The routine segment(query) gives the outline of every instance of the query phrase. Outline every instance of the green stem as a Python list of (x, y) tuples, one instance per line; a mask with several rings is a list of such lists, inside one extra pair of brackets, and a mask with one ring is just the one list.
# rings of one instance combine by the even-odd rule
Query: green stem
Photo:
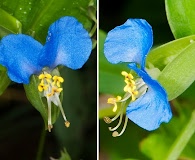
[(38, 151), (36, 156), (36, 160), (42, 160), (42, 155), (44, 147), (44, 145), (46, 137), (46, 131), (44, 126), (41, 133), (40, 141), (39, 142)]
[(91, 38), (93, 36), (96, 31), (97, 28), (97, 24), (95, 23), (89, 34)]
[(190, 139), (193, 135), (195, 131), (195, 109), (192, 113), (191, 117), (189, 121), (185, 127), (183, 129), (180, 134), (175, 141), (171, 147), (168, 153), (166, 160), (177, 160), (183, 150), (189, 141)]

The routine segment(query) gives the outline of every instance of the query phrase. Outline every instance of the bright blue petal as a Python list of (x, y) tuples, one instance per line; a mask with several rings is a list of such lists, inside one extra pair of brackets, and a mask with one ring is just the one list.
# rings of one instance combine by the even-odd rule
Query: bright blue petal
[(135, 62), (139, 64), (144, 68), (145, 66), (145, 58), (149, 51), (152, 45), (153, 41), (153, 35), (151, 26), (145, 20), (141, 19), (128, 19), (123, 25), (115, 27), (115, 28), (108, 33), (104, 46), (104, 52), (107, 59), (110, 63), (114, 63), (114, 64), (122, 62)]
[(92, 42), (89, 36), (87, 31), (84, 29), (82, 24), (78, 22), (75, 18), (67, 16), (59, 19), (51, 25), (48, 32), (47, 41), (44, 47), (42, 56), (40, 58), (40, 64), (43, 66), (47, 66), (53, 68), (57, 66), (58, 65), (63, 65), (68, 67), (72, 69), (77, 69), (81, 68), (88, 59), (90, 55), (92, 48)]
[(8, 75), (11, 80), (18, 83), (22, 83), (26, 84), (29, 83), (29, 78), (31, 74), (35, 74), (41, 70), (40, 66), (36, 63), (38, 63), (38, 56), (43, 46), (38, 42), (31, 37), (26, 35), (21, 34), (15, 35), (12, 34), (5, 37), (1, 40), (0, 47), (0, 64), (1, 64), (7, 68)]
[(154, 130), (158, 128), (162, 122), (169, 122), (172, 116), (172, 114), (169, 103), (167, 97), (167, 95), (165, 91), (157, 81), (152, 79), (151, 78), (146, 72), (137, 68), (135, 63), (131, 63), (133, 64), (129, 64), (129, 67), (135, 71), (144, 81), (147, 85), (148, 86), (148, 90), (144, 95), (140, 97), (129, 105), (127, 108), (126, 113), (128, 117), (128, 118), (141, 127), (147, 130)]

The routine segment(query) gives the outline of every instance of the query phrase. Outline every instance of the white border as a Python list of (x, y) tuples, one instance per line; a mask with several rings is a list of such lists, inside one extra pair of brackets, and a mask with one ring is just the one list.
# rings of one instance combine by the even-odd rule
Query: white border
[(99, 160), (99, 0), (97, 0), (97, 11), (96, 15), (97, 19), (97, 160)]

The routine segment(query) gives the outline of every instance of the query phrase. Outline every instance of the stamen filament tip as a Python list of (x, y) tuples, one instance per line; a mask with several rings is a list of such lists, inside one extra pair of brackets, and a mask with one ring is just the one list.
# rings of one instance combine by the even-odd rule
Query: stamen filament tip
[(113, 137), (117, 137), (119, 135), (117, 131), (114, 131), (112, 134)]
[(67, 128), (71, 127), (70, 126), (70, 122), (69, 121), (65, 121), (64, 123)]
[(109, 124), (113, 121), (108, 117), (104, 117), (104, 119), (105, 123)]

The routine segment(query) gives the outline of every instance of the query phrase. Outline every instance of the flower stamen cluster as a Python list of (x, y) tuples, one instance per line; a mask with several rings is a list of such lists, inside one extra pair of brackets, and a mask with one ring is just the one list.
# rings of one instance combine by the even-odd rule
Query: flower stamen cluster
[(58, 76), (53, 76), (44, 71), (44, 72), (39, 75), (38, 77), (41, 81), (38, 87), (39, 92), (41, 92), (43, 97), (46, 97), (48, 105), (48, 129), (50, 133), (52, 128), (53, 128), (51, 114), (51, 103), (52, 101), (55, 105), (59, 107), (63, 117), (65, 121), (65, 126), (68, 127), (70, 126), (70, 122), (68, 121), (67, 120), (59, 97), (61, 92), (62, 92), (63, 88), (60, 87), (64, 80), (62, 77)]
[(117, 102), (120, 102), (121, 98), (122, 100), (121, 96), (117, 96), (116, 98), (109, 98), (107, 101), (108, 104), (113, 104), (114, 105), (113, 110), (113, 112), (116, 112), (117, 108)]
[(112, 136), (115, 137), (121, 136), (124, 132), (126, 128), (128, 120), (128, 118), (129, 117), (125, 116), (124, 124), (122, 129), (120, 133), (119, 134), (116, 130), (120, 127), (123, 120), (123, 115), (126, 108), (129, 103), (134, 101), (142, 95), (146, 93), (147, 89), (147, 86), (141, 78), (135, 79), (135, 81), (133, 75), (124, 71), (122, 71), (121, 74), (125, 77), (124, 82), (126, 83), (126, 87), (125, 85), (124, 89), (125, 94), (123, 98), (120, 97), (122, 96), (118, 96), (115, 98), (109, 98), (107, 102), (107, 103), (112, 104), (114, 105), (113, 110), (113, 112), (116, 112), (118, 108), (118, 106), (120, 106), (120, 110), (118, 112), (115, 117), (112, 118), (112, 119), (108, 117), (104, 117), (104, 120), (108, 125), (119, 118), (118, 124), (114, 127), (109, 127), (109, 130), (114, 133), (112, 133)]
[(137, 95), (138, 95), (138, 91), (136, 89), (136, 85), (134, 80), (132, 79), (134, 79), (133, 75), (124, 71), (123, 70), (121, 74), (124, 76), (125, 76), (125, 80), (124, 80), (126, 84), (125, 88), (124, 86), (124, 91), (127, 92), (129, 92), (131, 94), (132, 100), (133, 102), (135, 100)]

